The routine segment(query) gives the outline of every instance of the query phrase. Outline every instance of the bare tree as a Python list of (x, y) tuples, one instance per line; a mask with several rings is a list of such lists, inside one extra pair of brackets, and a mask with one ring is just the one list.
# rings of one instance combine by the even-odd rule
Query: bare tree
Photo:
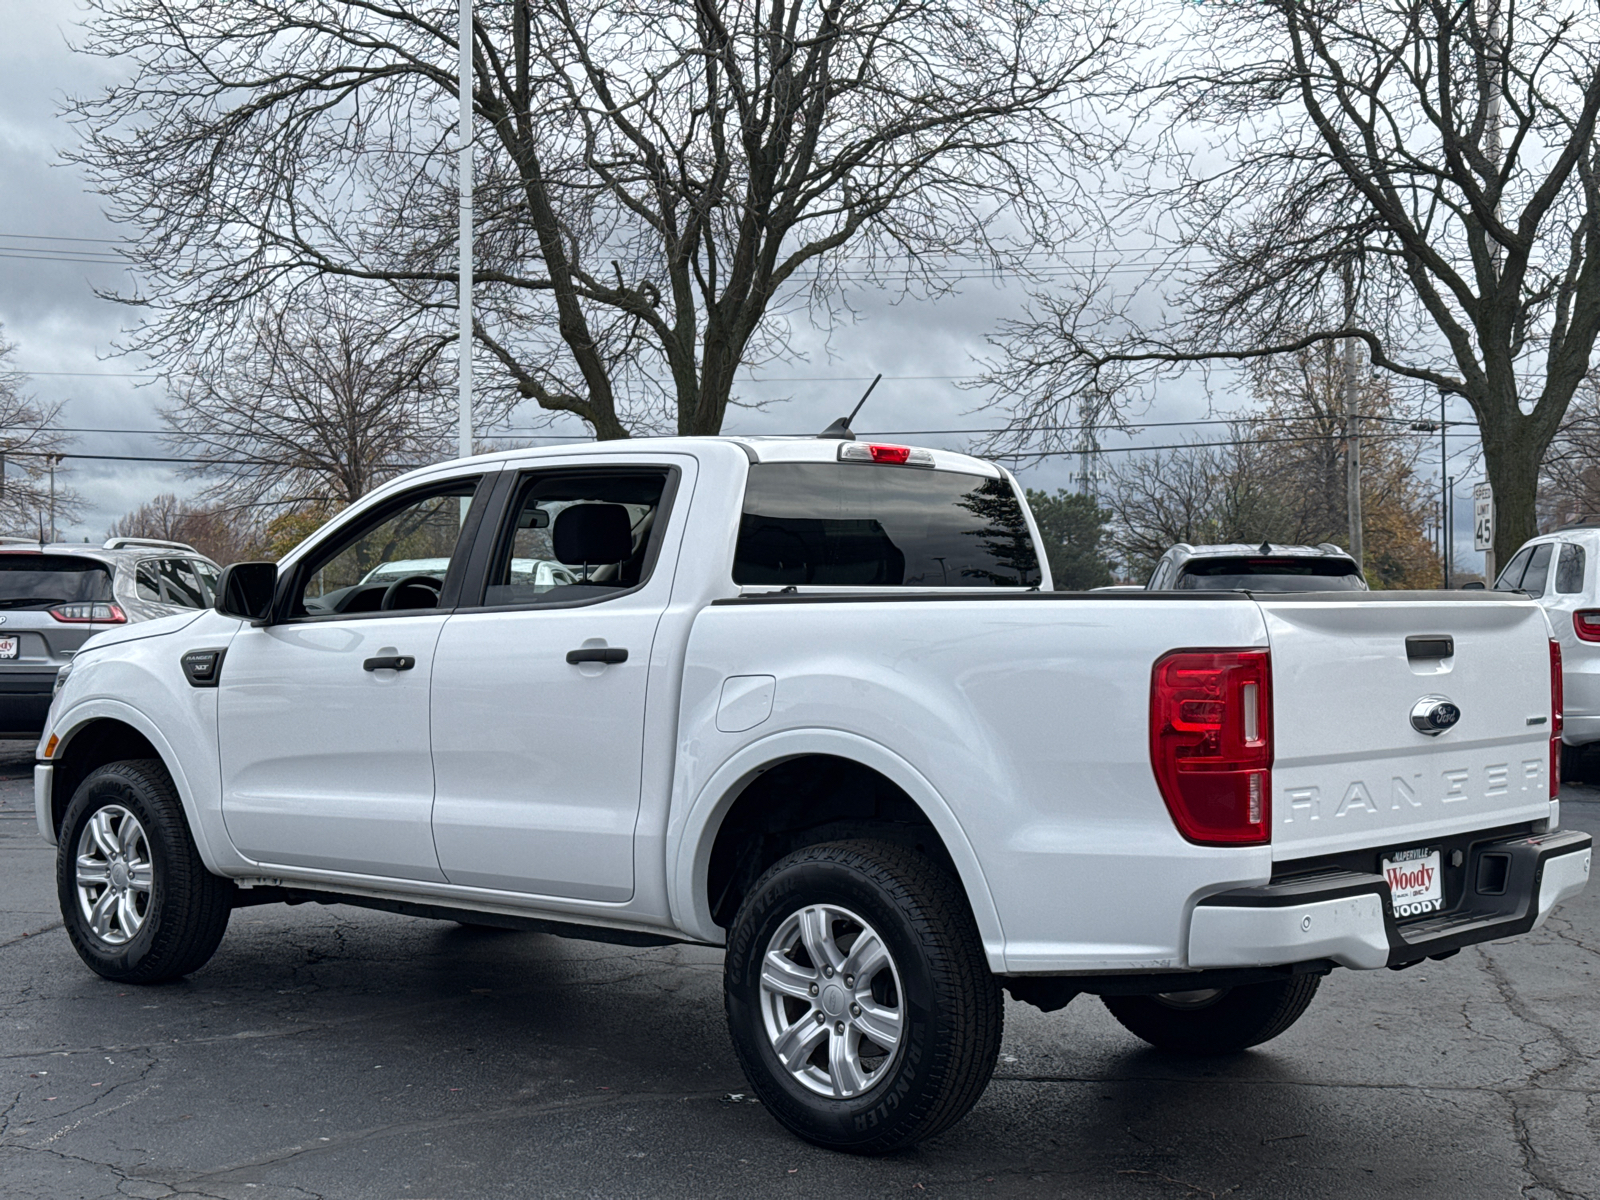
[(174, 493), (163, 493), (120, 518), (108, 531), (110, 537), (135, 537), (177, 541), (191, 545), (202, 554), (224, 565), (254, 556), (263, 539), (261, 529), (253, 518), (257, 509), (231, 508), (225, 505), (198, 505), (179, 499)]
[[(1226, 445), (1202, 445), (1130, 457), (1111, 471), (1113, 538), (1131, 574), (1142, 578), (1173, 543), (1333, 543), (1348, 546), (1343, 405), (1343, 366), (1332, 343), (1322, 344), (1254, 365), (1252, 390), (1262, 407), (1235, 416)], [(1440, 575), (1440, 562), (1425, 533), (1432, 505), (1413, 469), (1421, 439), (1406, 429), (1386, 380), (1363, 369), (1358, 380), (1358, 400), (1367, 428), (1362, 477), (1366, 578), (1377, 587), (1432, 587)]]
[[(1592, 7), (1555, 0), (1513, 7), (1504, 0), (1378, 0), (1372, 3), (1258, 0), (1193, 8), (1182, 17), (1186, 49), (1144, 93), (1171, 124), (1152, 146), (1160, 183), (1128, 196), (1130, 218), (1166, 240), (1157, 256), (1165, 296), (1180, 308), (1173, 320), (1135, 321), (1136, 307), (1091, 277), (1087, 293), (1039, 298), (1029, 316), (1001, 331), (1006, 353), (989, 382), (1023, 393), (1009, 437), (1026, 441), (1031, 427), (1060, 424), (1062, 406), (1119, 397), (1187, 364), (1246, 360), (1349, 336), (1364, 341), (1373, 365), (1402, 379), (1464, 397), (1478, 419), (1498, 512), (1496, 550), (1502, 562), (1534, 529), (1539, 462), (1589, 364), (1600, 323), (1600, 172), (1594, 126), (1600, 106), (1600, 18)], [(1348, 270), (1360, 304), (1349, 303), (1340, 277)]]
[(192, 361), (175, 382), (176, 403), (164, 413), (172, 445), (195, 462), (189, 471), (209, 481), (202, 498), (231, 507), (310, 504), (334, 512), (391, 477), (413, 467), (448, 456), (452, 415), (450, 391), (432, 343), (394, 335), (387, 315), (361, 293), (337, 282), (302, 290), (300, 297), (252, 304), (248, 318), (225, 348)]
[(1578, 391), (1544, 459), (1540, 490), (1540, 530), (1544, 532), (1574, 524), (1600, 522), (1600, 381), (1591, 376)]
[[(720, 431), (740, 365), (784, 350), (787, 315), (799, 304), (827, 304), (844, 281), (939, 291), (952, 252), (1020, 262), (1071, 205), (1075, 172), (1108, 148), (1093, 94), (1123, 49), (1127, 19), (1116, 9), (1074, 0), (990, 4), (987, 0), (770, 0), (517, 0), (477, 6), (473, 46), (477, 156), (476, 342), (499, 367), (491, 385), (586, 421), (601, 439), (664, 428), (687, 434)], [(141, 231), (131, 256), (149, 282), (139, 301), (153, 314), (133, 344), (169, 365), (230, 332), (234, 315), (263, 291), (334, 273), (386, 283), (435, 337), (455, 306), (455, 0), (94, 0), (87, 51), (135, 63), (131, 82), (69, 105), (87, 138), (81, 155), (117, 217)]]
[[(42, 405), (27, 394), (28, 377), (11, 365), (17, 346), (0, 338), (0, 471), (0, 527), (17, 536), (54, 537), (52, 526), (77, 519), (78, 496), (64, 484), (61, 454), (73, 439), (52, 428), (62, 406)], [(52, 464), (55, 477), (52, 485)]]

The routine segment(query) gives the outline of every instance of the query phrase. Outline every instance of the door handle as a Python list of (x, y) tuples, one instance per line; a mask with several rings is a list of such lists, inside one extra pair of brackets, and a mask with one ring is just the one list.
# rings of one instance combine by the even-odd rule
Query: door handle
[(409, 670), (414, 668), (416, 661), (413, 656), (382, 656), (365, 659), (363, 663), (363, 669), (369, 672), (385, 669), (399, 671)]
[(587, 647), (567, 652), (566, 659), (567, 663), (577, 665), (586, 663), (619, 664), (628, 661), (628, 650), (620, 647)]

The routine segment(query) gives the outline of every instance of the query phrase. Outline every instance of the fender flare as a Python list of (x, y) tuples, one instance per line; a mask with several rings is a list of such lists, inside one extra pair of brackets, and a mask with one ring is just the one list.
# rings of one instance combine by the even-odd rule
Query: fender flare
[(900, 787), (926, 816), (951, 856), (975, 919), (990, 968), (997, 973), (1005, 972), (1004, 935), (998, 911), (978, 858), (959, 821), (937, 789), (904, 758), (879, 743), (854, 733), (834, 729), (812, 728), (781, 731), (744, 746), (711, 774), (669, 833), (666, 849), (668, 872), (668, 904), (674, 923), (693, 938), (717, 945), (725, 941), (725, 931), (713, 921), (705, 890), (711, 850), (727, 812), (753, 778), (782, 762), (806, 755), (827, 755), (847, 759), (879, 772)]
[(124, 702), (104, 697), (95, 697), (76, 704), (51, 723), (50, 730), (61, 738), (50, 763), (57, 766), (74, 739), (92, 722), (104, 719), (117, 721), (134, 729), (151, 743), (173, 781), (190, 830), (203, 861), (215, 873), (221, 861), (210, 841), (191, 782), (184, 771), (179, 757), (160, 729), (139, 710)]

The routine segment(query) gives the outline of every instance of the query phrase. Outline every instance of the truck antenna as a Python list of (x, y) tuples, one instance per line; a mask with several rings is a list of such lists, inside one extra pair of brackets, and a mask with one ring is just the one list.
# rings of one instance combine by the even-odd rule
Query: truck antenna
[(848, 416), (837, 419), (818, 435), (819, 439), (854, 440), (855, 436), (850, 428), (851, 424), (883, 376), (879, 372), (873, 379), (855, 407)]

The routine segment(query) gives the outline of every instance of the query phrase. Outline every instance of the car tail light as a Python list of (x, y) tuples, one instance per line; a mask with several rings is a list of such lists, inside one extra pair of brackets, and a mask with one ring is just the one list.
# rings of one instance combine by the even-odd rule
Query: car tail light
[(1169, 653), (1157, 661), (1151, 674), (1150, 757), (1160, 790), (1179, 832), (1191, 842), (1208, 845), (1260, 844), (1270, 841), (1270, 768), (1272, 764), (1270, 657), (1266, 650), (1188, 650)]
[(126, 623), (126, 617), (123, 611), (118, 605), (109, 603), (68, 603), (54, 606), (48, 610), (51, 616), (58, 621), (66, 623)]
[(838, 453), (838, 461), (931, 467), (935, 465), (932, 453), (928, 450), (897, 445), (854, 442), (841, 442)]
[(1573, 622), (1575, 633), (1580, 640), (1588, 642), (1600, 642), (1600, 610), (1578, 610), (1573, 613)]
[(1562, 739), (1564, 724), (1564, 689), (1561, 646), (1552, 638), (1549, 642), (1550, 657), (1551, 722), (1549, 795), (1554, 799), (1559, 795)]

